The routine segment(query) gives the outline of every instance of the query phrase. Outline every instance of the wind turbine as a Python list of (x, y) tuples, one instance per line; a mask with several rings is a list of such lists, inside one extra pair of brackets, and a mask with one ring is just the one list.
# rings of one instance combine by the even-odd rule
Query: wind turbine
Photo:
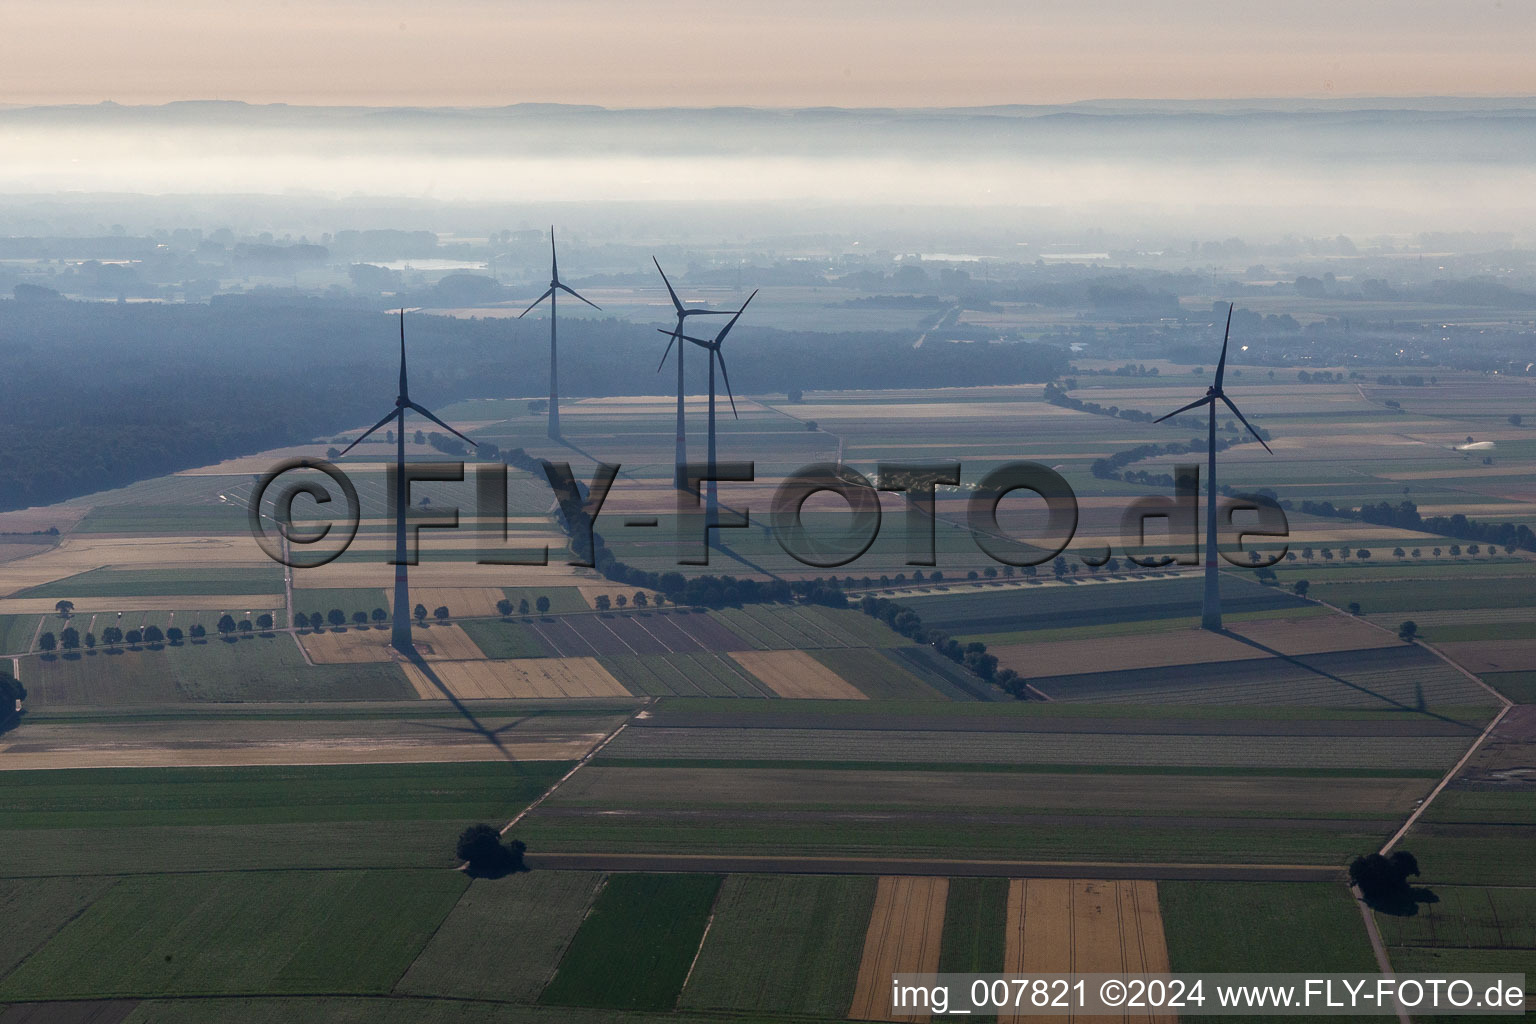
[(1269, 453), (1273, 452), (1222, 389), (1233, 307), (1230, 303), (1221, 354), (1214, 380), (1203, 398), (1159, 418), (1154, 422), (1159, 422), (1204, 405), (1209, 406), (1208, 462), (1207, 479), (1207, 516), (1204, 589), (1202, 609), (1202, 628), (1218, 632), (1222, 630), (1218, 570), (1217, 530), (1216, 439), (1216, 406), (1218, 402), (1224, 403)]
[(659, 328), (659, 333), (667, 334), (671, 339), (669, 346), (680, 338), (703, 348), (709, 353), (708, 429), (708, 463), (711, 479), (707, 480), (706, 525), (712, 525), (718, 522), (717, 482), (713, 479), (717, 461), (716, 426), (716, 401), (715, 368), (717, 361), (731, 404), (734, 418), (739, 418), (735, 406), (721, 347), (725, 339), (756, 294), (756, 289), (728, 323), (716, 335), (713, 340), (705, 340), (679, 333), (682, 325), (671, 333)]
[[(679, 345), (677, 363), (676, 447), (675, 456), (674, 487), (680, 490), (685, 487), (684, 470), (686, 459), (685, 388), (683, 346)], [(666, 286), (678, 320), (673, 332), (661, 332), (672, 335), (658, 367), (659, 371), (677, 338), (683, 335), (683, 329), (687, 317), (698, 315), (731, 315), (731, 311), (685, 307), (662, 270), (657, 259), (653, 255), (653, 260)]]
[(364, 440), (392, 421), (396, 421), (397, 469), (395, 482), (396, 542), (392, 644), (397, 650), (408, 654), (414, 651), (410, 629), (410, 609), (407, 576), (407, 546), (406, 542), (407, 484), (405, 470), (405, 414), (407, 409), (416, 411), (474, 448), (477, 444), (444, 422), (423, 406), (413, 401), (408, 394), (404, 323), (404, 308), (400, 312), (400, 353), (399, 392), (395, 402), (395, 408), (344, 450), (341, 455), (345, 455)]
[(518, 316), (519, 320), (546, 298), (550, 300), (550, 369), (549, 376), (550, 392), (548, 414), (548, 436), (553, 439), (560, 438), (557, 373), (556, 320), (557, 292), (564, 291), (595, 309), (602, 309), (560, 281), (555, 248), (555, 232), (552, 224), (551, 231), (551, 278), (548, 290), (532, 303)]

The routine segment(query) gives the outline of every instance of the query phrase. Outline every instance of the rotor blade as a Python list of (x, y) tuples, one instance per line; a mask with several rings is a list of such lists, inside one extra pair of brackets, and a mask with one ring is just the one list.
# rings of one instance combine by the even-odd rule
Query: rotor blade
[(680, 331), (668, 332), (662, 329), (657, 329), (661, 333), (669, 335), (669, 342), (658, 365), (656, 372), (660, 372), (665, 363), (673, 344), (681, 336)]
[(714, 340), (714, 344), (717, 349), (722, 344), (726, 337), (757, 293), (757, 289), (753, 292), (722, 330), (719, 332)]
[(552, 275), (552, 281), (558, 281), (558, 270), (555, 241), (555, 229), (553, 224), (551, 227), (551, 253)]
[(1227, 320), (1223, 343), (1222, 351), (1216, 372), (1214, 387), (1220, 392), (1223, 383), (1225, 362), (1227, 355), (1231, 321), (1235, 304), (1229, 304), (1229, 314)]
[(1251, 425), (1233, 403), (1223, 394), (1220, 399), (1225, 403), (1244, 425), (1260, 444), (1264, 446), (1267, 452), (1273, 455), (1273, 452), (1259, 434), (1257, 430)]
[(696, 308), (687, 308), (682, 311), (683, 316), (698, 315), (734, 315), (738, 311), (724, 310), (719, 310)]
[(723, 380), (730, 400), (733, 413), (733, 417), (739, 419), (734, 401), (734, 397), (731, 389), (723, 355), (723, 354), (717, 346), (711, 353), (712, 358), (718, 358)]
[(415, 402), (410, 402), (407, 406), (426, 417), (465, 442), (473, 448), (477, 449), (479, 444), (453, 428), (447, 424), (426, 408)]
[(653, 255), (653, 261), (662, 277), (670, 296), (672, 303), (680, 316), (686, 315), (685, 309), (677, 294), (671, 285), (663, 270), (660, 267), (659, 262)]
[(557, 286), (559, 289), (564, 291), (595, 309), (601, 310), (601, 307), (587, 299), (574, 290), (560, 282)]
[(714, 346), (711, 342), (701, 339), (683, 334), (676, 330), (672, 331), (668, 331), (662, 328), (658, 328), (657, 332), (674, 339), (680, 338), (705, 348), (713, 348)]
[(555, 289), (552, 287), (547, 290), (525, 309), (518, 317), (519, 319), (534, 308), (546, 298), (552, 297)]
[(1213, 401), (1213, 397), (1207, 396), (1156, 419), (1153, 423), (1157, 423), (1187, 411), (1200, 407)]
[(338, 457), (344, 456), (349, 452), (357, 445), (384, 426), (398, 415), (398, 409), (392, 411), (343, 450)]

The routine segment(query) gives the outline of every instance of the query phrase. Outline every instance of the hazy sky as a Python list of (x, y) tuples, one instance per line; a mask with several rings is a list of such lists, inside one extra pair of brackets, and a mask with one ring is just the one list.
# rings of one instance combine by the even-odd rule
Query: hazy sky
[(708, 0), (550, 0), (537, 4), (514, 0), (57, 0), (46, 3), (6, 0), (0, 35), (0, 104), (143, 102), (213, 98), (317, 104), (497, 105), (528, 101), (590, 103), (613, 107), (660, 105), (909, 106), (1060, 102), (1093, 98), (1535, 94), (1536, 4), (1522, 0), (1187, 0), (1154, 4), (1138, 0)]

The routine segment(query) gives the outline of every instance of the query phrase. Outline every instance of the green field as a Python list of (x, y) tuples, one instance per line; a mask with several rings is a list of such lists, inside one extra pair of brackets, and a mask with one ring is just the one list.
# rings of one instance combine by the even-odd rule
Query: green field
[(928, 685), (921, 679), (875, 649), (832, 649), (815, 651), (816, 659), (871, 698), (878, 699), (920, 699), (943, 700), (946, 696)]
[(660, 1010), (674, 1008), (697, 951), (722, 879), (716, 875), (674, 875), (624, 874), (610, 876), (569, 946), (551, 983), (542, 991), (541, 1004)]
[(836, 1018), (845, 1015), (851, 1000), (875, 889), (874, 876), (731, 875), (721, 887), (713, 921), (679, 1005), (685, 1009), (756, 1010)]
[(648, 696), (718, 697), (766, 698), (775, 696), (726, 656), (711, 651), (648, 655), (605, 655), (598, 660), (631, 692)]
[(92, 570), (27, 590), (16, 596), (39, 598), (102, 598), (142, 596), (233, 595), (277, 594), (283, 592), (284, 580), (281, 567), (275, 562), (268, 568), (182, 568), (174, 570), (123, 570), (104, 568)]
[[(39, 621), (45, 617), (37, 615), (8, 615), (0, 615), (0, 653), (22, 653), (31, 649), (34, 635), (38, 632)], [(50, 628), (56, 632), (66, 627), (67, 623), (52, 617)], [(11, 671), (7, 665), (4, 670)]]
[(1483, 681), (1493, 687), (1508, 699), (1516, 703), (1523, 704), (1536, 703), (1536, 672), (1507, 672), (1503, 673), (1489, 673), (1482, 676)]
[[(554, 614), (591, 611), (590, 607), (576, 587), (551, 586), (542, 588), (524, 587), (501, 588), (507, 599), (512, 601), (515, 609), (524, 598), (529, 602), (530, 608), (536, 611), (536, 601), (541, 596), (549, 598), (551, 605), (549, 611)], [(551, 552), (551, 559), (555, 558), (557, 553)]]
[(285, 867), (452, 867), (456, 831), (472, 821), (505, 822), (570, 767), (560, 762), (490, 763), (175, 769), (86, 769), (11, 773), (0, 795), (0, 838), (7, 850), (0, 871), (17, 876)]
[(554, 972), (589, 908), (601, 877), (598, 873), (551, 871), (515, 875), (496, 880), (478, 879), (471, 884), (395, 989), (402, 993), (533, 1003)]
[(1477, 579), (1420, 579), (1400, 582), (1314, 583), (1307, 596), (1341, 607), (1358, 601), (1364, 614), (1417, 611), (1514, 608), (1536, 606), (1536, 593), (1525, 576), (1507, 576), (1499, 578)]
[(306, 665), (291, 635), (279, 634), (227, 640), (211, 637), (203, 642), (189, 641), (173, 647), (107, 650), (99, 647), (95, 653), (61, 654), (49, 660), (34, 656), (23, 661), (22, 672), (29, 690), (29, 704), (40, 708), (61, 705), (172, 703), (184, 701), (265, 701), (410, 700), (416, 695), (400, 668), (393, 663)]
[[(1004, 968), (1009, 880), (1002, 878), (957, 878), (949, 880), (938, 972), (943, 973), (1001, 973)], [(992, 1015), (968, 1015), (940, 1019), (976, 1021), (983, 1024), (997, 1019)]]
[(320, 871), (268, 873), (211, 873), (128, 877), (121, 880), (0, 982), (0, 999), (96, 998), (118, 996), (387, 992), (448, 914), (469, 880), (452, 871)]
[(0, 979), (11, 970), (48, 941), (60, 928), (64, 927), (111, 886), (115, 879), (99, 876), (0, 880), (0, 914), (6, 922), (6, 928), (0, 932)]
[(534, 658), (548, 657), (552, 654), (532, 631), (517, 621), (477, 619), (460, 619), (458, 624), (471, 638), (488, 659)]
[(1165, 882), (1158, 883), (1159, 899), (1173, 972), (1375, 972), (1377, 967), (1357, 904), (1345, 884), (1341, 883)]

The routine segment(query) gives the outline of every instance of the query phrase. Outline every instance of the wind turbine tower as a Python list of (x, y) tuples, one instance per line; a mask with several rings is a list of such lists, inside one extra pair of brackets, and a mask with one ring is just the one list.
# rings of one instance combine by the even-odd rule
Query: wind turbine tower
[[(686, 454), (685, 389), (683, 346), (678, 344), (677, 371), (677, 388), (674, 487), (680, 490), (685, 487), (684, 470)], [(653, 260), (666, 286), (676, 314), (676, 325), (673, 332), (668, 332), (672, 337), (658, 367), (658, 372), (674, 342), (683, 335), (686, 317), (698, 315), (731, 315), (731, 311), (685, 307), (654, 256)]]
[(725, 339), (756, 294), (755, 289), (740, 309), (712, 340), (705, 340), (682, 334), (658, 329), (661, 333), (670, 335), (669, 347), (680, 338), (705, 349), (709, 355), (707, 437), (708, 464), (711, 478), (707, 481), (706, 496), (706, 524), (711, 525), (718, 523), (718, 507), (717, 482), (713, 479), (717, 461), (716, 402), (715, 367), (718, 363), (731, 405), (734, 417), (739, 418), (735, 406), (721, 347)]
[(1206, 529), (1204, 590), (1202, 606), (1202, 628), (1218, 632), (1222, 630), (1219, 584), (1217, 529), (1216, 440), (1216, 402), (1224, 403), (1269, 453), (1273, 452), (1222, 389), (1233, 308), (1230, 304), (1221, 354), (1214, 380), (1204, 397), (1154, 421), (1159, 422), (1204, 405), (1209, 407), (1207, 489), (1207, 525)]
[(474, 448), (476, 443), (444, 422), (430, 411), (410, 398), (408, 392), (404, 323), (404, 308), (400, 312), (400, 351), (399, 390), (393, 410), (340, 453), (344, 456), (369, 436), (394, 420), (397, 452), (395, 488), (396, 536), (394, 599), (391, 640), (393, 646), (403, 654), (414, 653), (410, 622), (410, 609), (407, 573), (406, 515), (408, 511), (405, 466), (405, 414), (407, 409), (416, 411)]
[(559, 291), (564, 291), (595, 309), (602, 309), (560, 281), (558, 275), (558, 268), (555, 245), (555, 229), (551, 225), (551, 277), (548, 289), (519, 315), (519, 320), (546, 298), (550, 300), (550, 361), (549, 380), (550, 392), (548, 408), (548, 438), (557, 439), (561, 436), (559, 413), (557, 357), (557, 295)]

